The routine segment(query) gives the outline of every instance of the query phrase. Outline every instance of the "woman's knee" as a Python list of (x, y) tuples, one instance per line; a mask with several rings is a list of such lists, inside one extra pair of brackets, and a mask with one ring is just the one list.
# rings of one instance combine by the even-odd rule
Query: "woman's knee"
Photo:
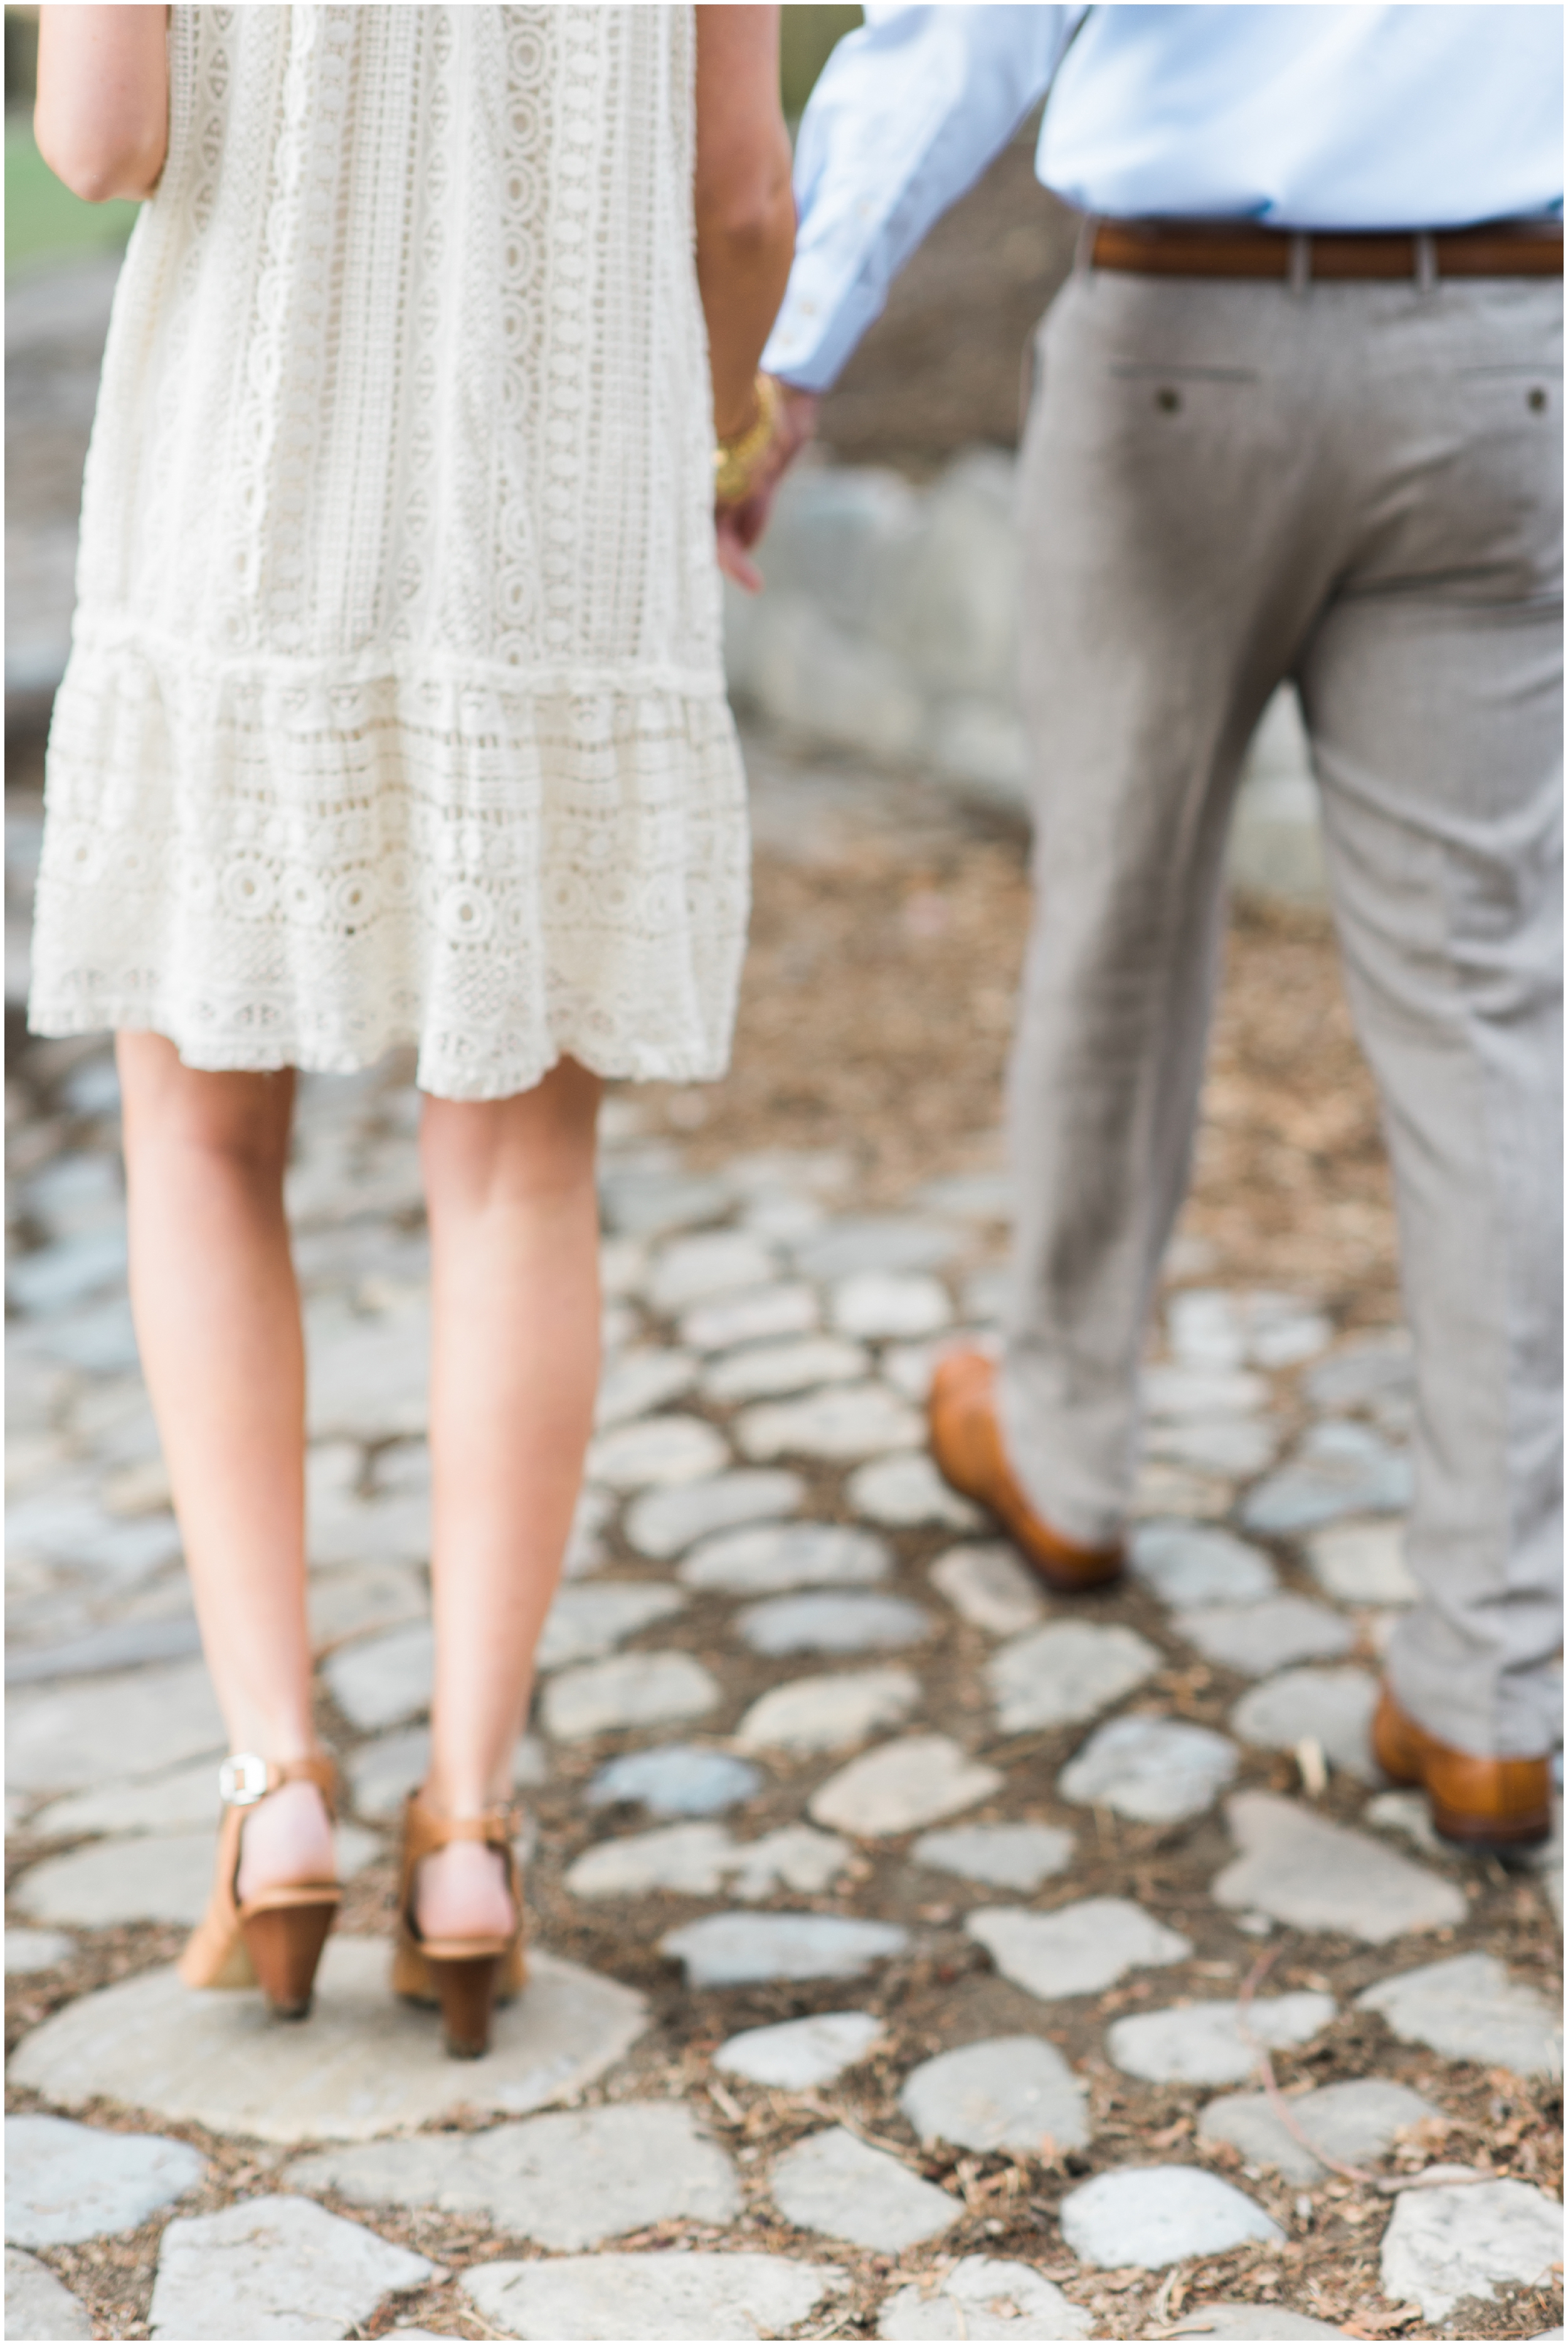
[(598, 1105), (602, 1088), (600, 1079), (572, 1060), (562, 1060), (531, 1091), (497, 1101), (460, 1101), (427, 1096), (423, 1110), (421, 1144), (428, 1188), (434, 1205), (450, 1201), (480, 1204), (508, 1197), (522, 1203), (565, 1199), (592, 1186)]
[(288, 1158), (294, 1091), (294, 1072), (215, 1071), (188, 1068), (166, 1037), (149, 1033), (121, 1033), (116, 1040), (123, 1102), (125, 1142), (130, 1157), (149, 1149), (175, 1147), (206, 1152), (227, 1159), (254, 1175), (280, 1181)]

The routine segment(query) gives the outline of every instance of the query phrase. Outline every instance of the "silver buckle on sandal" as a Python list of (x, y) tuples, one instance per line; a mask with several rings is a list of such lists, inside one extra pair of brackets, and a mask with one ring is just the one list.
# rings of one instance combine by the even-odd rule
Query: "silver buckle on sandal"
[(255, 1804), (267, 1795), (268, 1787), (268, 1764), (264, 1758), (253, 1753), (238, 1753), (226, 1758), (219, 1767), (219, 1796), (227, 1806), (245, 1807)]

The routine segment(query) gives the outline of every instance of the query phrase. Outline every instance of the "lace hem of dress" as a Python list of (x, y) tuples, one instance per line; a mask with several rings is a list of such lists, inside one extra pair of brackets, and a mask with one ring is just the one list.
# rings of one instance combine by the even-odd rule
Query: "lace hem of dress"
[(191, 671), (147, 645), (77, 645), (56, 701), (48, 764), (48, 813), (35, 912), (31, 1027), (54, 1036), (115, 1027), (165, 1033), (190, 1065), (213, 1070), (354, 1071), (400, 1043), (416, 1045), (420, 1087), (453, 1100), (502, 1097), (531, 1087), (566, 1054), (605, 1076), (679, 1081), (714, 1080), (727, 1064), (749, 899), (744, 781), (732, 720), (721, 693), (680, 694), (636, 680), (588, 695), (503, 688), (489, 674), (408, 676)]

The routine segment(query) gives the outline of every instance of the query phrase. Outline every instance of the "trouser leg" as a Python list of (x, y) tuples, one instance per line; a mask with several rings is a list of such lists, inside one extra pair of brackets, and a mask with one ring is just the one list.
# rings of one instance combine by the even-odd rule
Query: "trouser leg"
[[(1417, 1721), (1449, 1743), (1481, 1753), (1528, 1757), (1552, 1746), (1560, 1696), (1552, 1662), (1561, 1639), (1561, 613), (1556, 598), (1556, 432), (1509, 433), (1501, 418), (1489, 433), (1429, 431), (1429, 445), (1452, 450), (1410, 530), (1396, 527), (1371, 566), (1330, 605), (1301, 668), (1303, 699), (1323, 792), (1329, 871), (1355, 1015), (1380, 1089), (1397, 1196), (1405, 1307), (1413, 1336), (1418, 1401), (1409, 1558), (1422, 1594), (1393, 1638), (1388, 1666), (1395, 1694)], [(1452, 524), (1446, 544), (1411, 544), (1437, 512)], [(1520, 383), (1517, 422), (1531, 415)]]
[(1290, 373), (1268, 363), (1284, 298), (1273, 288), (1176, 286), (1081, 278), (1068, 288), (1042, 336), (1042, 379), (1022, 457), (1024, 693), (1036, 787), (1036, 900), (1009, 1076), (1009, 1126), (1016, 1202), (1014, 1274), (999, 1390), (1004, 1433), (1012, 1467), (1046, 1520), (1076, 1540), (1100, 1545), (1118, 1533), (1136, 1474), (1138, 1367), (1158, 1265), (1186, 1184), (1219, 947), (1224, 845), (1240, 760), (1259, 713), (1291, 658), (1320, 587), (1303, 488), (1305, 442), (1270, 379)]

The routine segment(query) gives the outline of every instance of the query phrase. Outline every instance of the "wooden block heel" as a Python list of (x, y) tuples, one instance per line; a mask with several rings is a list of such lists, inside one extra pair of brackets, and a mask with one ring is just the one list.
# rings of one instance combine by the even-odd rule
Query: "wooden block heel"
[[(521, 1890), (514, 1849), (518, 1818), (511, 1809), (495, 1809), (475, 1818), (452, 1818), (437, 1815), (419, 1792), (410, 1794), (405, 1810), (399, 1929), (392, 1970), (393, 1991), (407, 2000), (440, 2008), (446, 2052), (453, 2058), (478, 2058), (488, 2050), (493, 2008), (521, 1993), (526, 1978)], [(517, 1920), (510, 1935), (431, 1940), (420, 1934), (415, 1912), (415, 1877), (420, 1861), (454, 1840), (479, 1840), (501, 1853)]]
[(302, 2020), (309, 2013), (318, 1965), (338, 1909), (337, 1898), (302, 1903), (247, 1904), (241, 1911), (240, 1929), (251, 1966), (276, 2017)]
[(237, 1754), (225, 1761), (219, 1771), (219, 1791), (224, 1805), (213, 1891), (207, 1914), (188, 1942), (177, 1966), (187, 1985), (204, 1988), (261, 1987), (275, 2015), (296, 2020), (309, 2014), (319, 1962), (341, 1898), (337, 1881), (314, 1881), (272, 1886), (251, 1900), (240, 1901), (237, 1888), (245, 1813), (288, 1782), (310, 1782), (320, 1791), (330, 1819), (336, 1820), (336, 1768), (325, 1755), (272, 1763), (254, 1754)]

